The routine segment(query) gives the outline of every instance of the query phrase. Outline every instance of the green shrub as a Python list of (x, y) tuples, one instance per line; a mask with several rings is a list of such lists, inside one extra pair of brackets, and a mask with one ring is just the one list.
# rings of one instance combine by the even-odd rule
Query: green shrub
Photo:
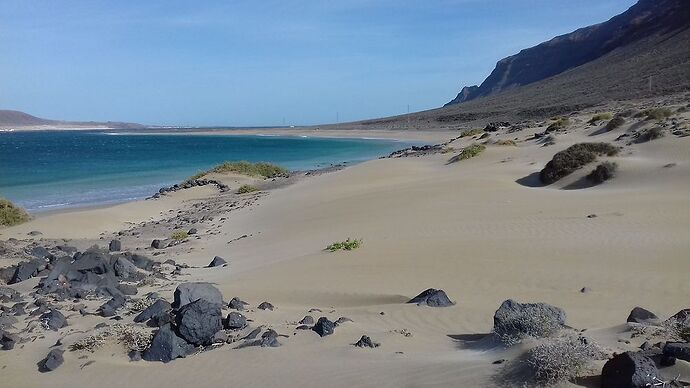
[(483, 134), (484, 132), (484, 130), (480, 128), (472, 128), (474, 129), (469, 129), (462, 132), (460, 136), (461, 138), (464, 137), (470, 137)]
[(545, 184), (551, 184), (579, 169), (589, 163), (593, 162), (599, 155), (615, 156), (620, 149), (608, 143), (579, 143), (555, 154), (552, 160), (547, 163), (540, 173), (540, 180)]
[(187, 238), (189, 233), (183, 230), (175, 230), (171, 235), (171, 239), (177, 241), (183, 240)]
[(250, 176), (257, 176), (267, 178), (272, 178), (288, 174), (288, 170), (279, 166), (269, 163), (261, 162), (257, 163), (253, 163), (245, 161), (236, 161), (234, 162), (225, 162), (213, 168), (211, 171), (218, 173), (225, 173), (232, 172)]
[(6, 199), (0, 198), (0, 226), (11, 226), (20, 224), (29, 220), (29, 215), (21, 208), (15, 205)]
[(243, 184), (245, 185), (240, 186), (237, 191), (237, 194), (244, 194), (258, 191), (258, 189), (257, 188), (253, 186), (248, 184)]
[(606, 124), (605, 128), (607, 131), (611, 131), (618, 128), (624, 124), (625, 123), (625, 119), (621, 116), (617, 115)]
[(589, 123), (592, 124), (594, 124), (600, 121), (609, 120), (611, 120), (612, 116), (610, 113), (598, 113), (600, 114), (596, 114), (590, 119)]
[(340, 242), (335, 242), (327, 246), (326, 250), (333, 252), (340, 250), (345, 250), (350, 251), (356, 249), (360, 247), (362, 243), (362, 239), (351, 239), (349, 238), (344, 241)]
[(558, 117), (553, 119), (554, 121), (547, 127), (546, 131), (549, 132), (557, 130), (563, 129), (570, 125), (570, 121), (569, 118), (563, 117)]
[(618, 166), (616, 163), (607, 161), (598, 165), (586, 178), (595, 184), (600, 184), (614, 177), (616, 173)]
[(634, 141), (636, 143), (643, 143), (658, 139), (664, 136), (663, 130), (659, 127), (655, 127), (653, 128), (647, 129), (637, 134)]
[(582, 376), (593, 370), (593, 361), (605, 358), (605, 354), (600, 347), (587, 338), (569, 335), (549, 340), (529, 350), (525, 361), (532, 373), (534, 379), (538, 384), (551, 385), (568, 381)]
[(448, 163), (454, 163), (463, 160), (469, 159), (478, 155), (486, 149), (485, 145), (475, 143), (467, 147), (463, 148), (459, 154), (451, 158)]
[(655, 120), (660, 121), (665, 119), (673, 115), (673, 113), (670, 109), (666, 108), (654, 108), (650, 109), (647, 109), (639, 112), (634, 116), (639, 118), (643, 117), (647, 120)]

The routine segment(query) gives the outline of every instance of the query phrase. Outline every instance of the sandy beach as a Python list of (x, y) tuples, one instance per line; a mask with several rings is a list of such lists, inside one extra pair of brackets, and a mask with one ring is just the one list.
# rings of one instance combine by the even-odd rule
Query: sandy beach
[[(236, 296), (250, 304), (245, 314), (253, 327), (270, 327), (279, 334), (280, 347), (234, 349), (230, 344), (168, 363), (132, 362), (116, 343), (89, 352), (65, 351), (63, 367), (49, 374), (35, 373), (36, 364), (59, 338), (63, 344), (73, 343), (105, 319), (95, 315), (80, 317), (78, 312), (65, 312), (70, 325), (57, 332), (26, 332), (34, 339), (0, 355), (3, 385), (32, 387), (73, 385), (123, 387), (146, 385), (174, 387), (236, 385), (262, 386), (407, 387), (494, 386), (502, 367), (492, 362), (511, 358), (522, 348), (468, 343), (467, 338), (491, 332), (493, 314), (504, 299), (552, 304), (567, 311), (567, 325), (585, 332), (611, 352), (634, 350), (643, 338), (632, 338), (623, 324), (634, 306), (646, 307), (664, 319), (688, 306), (690, 262), (686, 259), (690, 246), (690, 137), (666, 136), (648, 143), (627, 145), (616, 139), (636, 124), (593, 136), (601, 126), (587, 125), (591, 111), (571, 117), (573, 124), (546, 147), (532, 136), (546, 128), (537, 126), (513, 133), (492, 134), (483, 154), (449, 165), (448, 160), (464, 147), (486, 139), (460, 138), (446, 145), (454, 151), (414, 157), (374, 160), (333, 172), (304, 177), (251, 194), (223, 196), (209, 186), (180, 191), (157, 200), (141, 201), (111, 207), (45, 214), (23, 225), (0, 230), (0, 240), (19, 239), (25, 244), (63, 241), (80, 249), (119, 238), (124, 249), (151, 255), (157, 261), (174, 260), (190, 267), (150, 288), (169, 300), (177, 283), (203, 280), (217, 286), (226, 301)], [(585, 141), (613, 142), (624, 150), (612, 159), (620, 168), (616, 178), (596, 187), (570, 189), (595, 166), (590, 165), (550, 186), (539, 186), (534, 175), (560, 150)], [(180, 244), (156, 251), (150, 247), (152, 238), (165, 238), (174, 227), (187, 227), (184, 218), (199, 212), (200, 206), (208, 206), (213, 216), (193, 224), (200, 232)], [(329, 131), (327, 136), (384, 137), (443, 142), (459, 137), (459, 132), (371, 132)], [(295, 330), (304, 315), (351, 318), (323, 339), (311, 330)], [(455, 305), (442, 309), (404, 303), (427, 288), (443, 289)], [(362, 239), (362, 247), (352, 251), (327, 252), (326, 245), (348, 238)], [(360, 349), (352, 346), (363, 334), (382, 344), (374, 349)], [(227, 267), (205, 268), (215, 255), (229, 262)], [(11, 286), (19, 290), (29, 291), (39, 280), (35, 278)], [(690, 365), (680, 360), (672, 370), (688, 375)], [(224, 177), (234, 189), (247, 180), (241, 177)], [(256, 309), (265, 300), (276, 306), (272, 312)], [(496, 140), (514, 140), (516, 145), (495, 145)], [(579, 384), (597, 386), (596, 376)], [(317, 132), (301, 129), (294, 134), (313, 135)], [(86, 301), (88, 306), (98, 306), (102, 301)], [(43, 234), (27, 236), (33, 230)]]

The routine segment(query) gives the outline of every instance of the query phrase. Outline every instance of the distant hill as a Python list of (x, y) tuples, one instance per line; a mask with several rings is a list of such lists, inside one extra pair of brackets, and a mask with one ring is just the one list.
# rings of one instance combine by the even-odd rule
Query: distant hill
[(65, 128), (103, 128), (128, 129), (145, 128), (142, 124), (118, 122), (101, 122), (89, 121), (85, 122), (52, 120), (36, 117), (20, 111), (10, 110), (0, 110), (0, 127), (5, 128), (15, 128), (19, 129), (29, 127)]
[(626, 46), (655, 35), (666, 35), (678, 30), (686, 28), (690, 25), (690, 0), (641, 0), (625, 12), (612, 18), (607, 22), (579, 29), (571, 33), (557, 37), (531, 48), (525, 49), (515, 55), (500, 60), (488, 78), (479, 86), (464, 87), (458, 95), (446, 105), (461, 103), (492, 94), (540, 81), (585, 64)]

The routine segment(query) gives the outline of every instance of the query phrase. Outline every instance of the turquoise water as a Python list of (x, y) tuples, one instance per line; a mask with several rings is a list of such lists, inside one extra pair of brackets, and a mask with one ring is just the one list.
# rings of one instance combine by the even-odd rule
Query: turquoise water
[(230, 160), (266, 161), (279, 164), (291, 170), (302, 170), (325, 167), (338, 163), (353, 163), (375, 158), (410, 145), (401, 141), (370, 139), (342, 139), (298, 137), (201, 135), (189, 134), (183, 136), (160, 134), (143, 134), (71, 131), (42, 131), (38, 132), (0, 132), (0, 195), (34, 212), (51, 209), (123, 202), (150, 196), (161, 187), (177, 183), (201, 170), (207, 169), (223, 161)]

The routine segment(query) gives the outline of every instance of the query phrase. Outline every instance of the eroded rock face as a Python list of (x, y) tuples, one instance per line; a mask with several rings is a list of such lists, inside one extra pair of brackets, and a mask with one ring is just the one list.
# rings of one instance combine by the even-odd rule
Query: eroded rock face
[(151, 345), (142, 355), (142, 359), (149, 361), (158, 361), (166, 363), (178, 358), (184, 358), (192, 352), (194, 351), (194, 347), (178, 336), (174, 333), (169, 325), (164, 325), (157, 331), (152, 340)]
[(443, 290), (430, 288), (424, 291), (407, 302), (410, 303), (420, 305), (425, 305), (431, 307), (445, 307), (452, 306), (454, 303), (448, 298), (446, 294)]
[(203, 299), (212, 304), (216, 305), (220, 308), (223, 303), (222, 295), (218, 289), (209, 283), (197, 282), (193, 282), (191, 283), (184, 283), (179, 285), (174, 292), (174, 300), (172, 306), (177, 309), (197, 300)]
[(659, 376), (658, 369), (651, 359), (637, 352), (626, 352), (615, 356), (603, 366), (601, 379), (602, 383), (602, 387), (611, 388), (640, 388), (652, 386), (655, 383), (654, 378)]
[(214, 304), (204, 299), (199, 299), (183, 306), (176, 314), (177, 330), (181, 337), (191, 344), (196, 345), (207, 345), (211, 344), (214, 336), (218, 331), (222, 329), (222, 321), (220, 305)]

